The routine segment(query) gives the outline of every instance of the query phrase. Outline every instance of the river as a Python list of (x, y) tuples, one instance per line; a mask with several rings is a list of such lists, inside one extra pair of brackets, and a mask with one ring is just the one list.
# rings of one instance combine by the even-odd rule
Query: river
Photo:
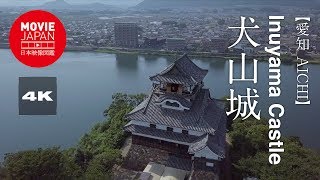
[[(0, 50), (0, 93), (0, 160), (6, 153), (41, 147), (61, 146), (63, 148), (75, 145), (83, 134), (90, 130), (93, 125), (104, 120), (103, 111), (111, 102), (111, 95), (117, 92), (130, 93), (148, 93), (151, 87), (149, 76), (156, 74), (173, 62), (173, 57), (134, 55), (121, 55), (87, 52), (66, 52), (59, 61), (47, 68), (37, 69), (27, 67), (16, 61), (9, 50)], [(258, 69), (258, 84), (246, 83), (237, 83), (233, 85), (237, 92), (242, 92), (248, 87), (255, 87), (258, 91), (259, 96), (258, 103), (263, 115), (268, 118), (268, 106), (273, 103), (281, 103), (286, 109), (285, 117), (282, 118), (282, 133), (286, 135), (292, 135), (300, 137), (305, 146), (320, 150), (320, 143), (317, 139), (320, 135), (320, 122), (318, 118), (320, 114), (320, 97), (316, 94), (320, 87), (319, 79), (320, 75), (320, 65), (309, 65), (310, 71), (310, 93), (312, 105), (308, 106), (294, 106), (296, 81), (296, 70), (294, 65), (282, 65), (281, 69), (282, 75), (281, 87), (283, 92), (280, 98), (274, 99), (268, 99), (268, 62), (259, 62)], [(25, 76), (52, 76), (58, 78), (58, 116), (18, 116), (18, 78)], [(205, 79), (205, 86), (211, 89), (211, 95), (216, 98), (220, 98), (229, 95), (230, 86), (228, 82), (228, 61), (220, 59), (194, 59), (195, 64), (210, 71)], [(253, 72), (252, 64), (246, 67), (249, 75)], [(240, 69), (241, 64), (235, 63), (235, 69)], [(235, 74), (239, 74), (239, 70), (235, 70)]]

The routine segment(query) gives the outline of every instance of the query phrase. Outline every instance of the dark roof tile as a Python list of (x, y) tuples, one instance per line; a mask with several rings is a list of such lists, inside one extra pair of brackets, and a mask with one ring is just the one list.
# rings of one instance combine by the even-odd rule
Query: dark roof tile
[(145, 106), (139, 110), (135, 110), (129, 113), (126, 117), (129, 120), (136, 120), (143, 121), (151, 123), (164, 125), (172, 127), (180, 128), (188, 130), (192, 130), (200, 132), (210, 133), (214, 133), (218, 127), (218, 122), (222, 121), (226, 122), (224, 110), (221, 109), (216, 106), (214, 100), (210, 99), (209, 90), (207, 89), (203, 89), (198, 92), (196, 98), (192, 102), (191, 110), (179, 111), (171, 109), (162, 108), (156, 103), (158, 99), (158, 95), (152, 93), (149, 98), (150, 98), (148, 103), (144, 103)]
[(163, 82), (180, 84), (195, 85), (202, 82), (208, 71), (203, 69), (202, 69), (193, 63), (186, 54), (180, 58), (161, 72), (154, 76), (149, 77), (152, 81), (156, 81)]
[(190, 101), (183, 97), (178, 95), (168, 94), (170, 93), (167, 93), (160, 95), (158, 98), (157, 102), (160, 103), (166, 100), (175, 100), (181, 103), (182, 106), (189, 108), (191, 108), (192, 104)]
[(210, 134), (206, 134), (200, 137), (189, 146), (189, 148), (188, 152), (191, 153), (195, 153), (207, 147), (213, 152), (223, 158), (225, 157), (225, 139), (218, 134), (214, 135)]
[(157, 129), (153, 129), (149, 127), (140, 126), (131, 124), (124, 126), (124, 129), (126, 132), (137, 133), (161, 138), (168, 139), (175, 141), (177, 141), (187, 143), (191, 143), (195, 141), (198, 137), (197, 136), (189, 135), (184, 134), (175, 132), (168, 131)]

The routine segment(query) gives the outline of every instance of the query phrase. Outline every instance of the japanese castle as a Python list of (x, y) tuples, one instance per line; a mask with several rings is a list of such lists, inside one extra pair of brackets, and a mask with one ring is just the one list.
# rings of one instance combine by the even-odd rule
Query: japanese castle
[(209, 70), (201, 69), (190, 60), (187, 55), (184, 55), (161, 72), (149, 78), (153, 83), (152, 91), (146, 99), (126, 116), (128, 123), (123, 129), (132, 135), (132, 143), (135, 144), (164, 150), (183, 158), (188, 159), (192, 162), (193, 168), (198, 167), (204, 167), (213, 169), (217, 166), (218, 162), (225, 158), (226, 130), (226, 122), (227, 118), (223, 103), (211, 98), (209, 89), (204, 88), (203, 81)]

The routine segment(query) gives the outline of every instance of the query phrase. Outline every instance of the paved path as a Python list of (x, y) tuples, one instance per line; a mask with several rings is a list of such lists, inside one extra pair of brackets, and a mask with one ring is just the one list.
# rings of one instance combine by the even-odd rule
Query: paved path
[(124, 144), (120, 150), (121, 150), (121, 155), (124, 157), (126, 157), (131, 147), (132, 141), (131, 135), (130, 137), (129, 137), (125, 140)]

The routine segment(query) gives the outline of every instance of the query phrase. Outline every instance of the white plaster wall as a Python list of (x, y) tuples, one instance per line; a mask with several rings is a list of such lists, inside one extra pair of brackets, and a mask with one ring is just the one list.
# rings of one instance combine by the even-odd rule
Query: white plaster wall
[(159, 129), (163, 130), (167, 130), (167, 126), (163, 125), (156, 124), (156, 128)]
[(169, 139), (157, 137), (143, 134), (137, 133), (133, 133), (131, 134), (136, 135), (144, 137), (148, 137), (149, 138), (161, 140), (174, 143), (178, 144), (187, 145), (191, 145), (188, 143), (177, 141), (176, 141)]
[[(182, 111), (185, 110), (189, 110), (189, 108), (182, 106), (182, 105), (179, 101), (173, 100), (169, 99), (171, 100), (168, 99), (166, 100), (161, 103), (160, 103), (162, 107), (170, 109), (178, 110)], [(167, 101), (171, 103), (178, 103), (179, 105), (179, 107), (177, 107), (167, 106), (166, 103)]]
[[(150, 127), (150, 123), (142, 121), (135, 120), (131, 120), (128, 124), (132, 124), (145, 127)], [(200, 136), (204, 135), (206, 133), (194, 131), (192, 130), (188, 130), (189, 135)], [(156, 124), (156, 128), (159, 129), (163, 130), (167, 130), (167, 127), (170, 127), (165, 125)], [(182, 133), (182, 129), (181, 128), (177, 128), (173, 127), (173, 131), (178, 133)]]
[(173, 131), (178, 133), (182, 133), (182, 129), (180, 128), (173, 128)]

